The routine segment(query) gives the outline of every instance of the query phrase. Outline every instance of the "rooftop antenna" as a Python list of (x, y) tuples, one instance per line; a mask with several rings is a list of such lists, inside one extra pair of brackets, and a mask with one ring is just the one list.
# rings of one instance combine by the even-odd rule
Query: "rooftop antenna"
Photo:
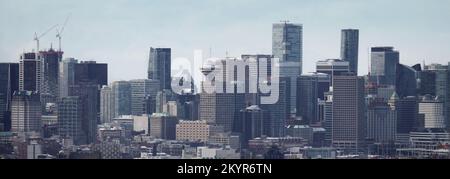
[(58, 27), (56, 30), (57, 34), (56, 37), (58, 38), (59, 42), (59, 47), (58, 51), (61, 52), (61, 42), (62, 34), (69, 19), (71, 15), (70, 13), (66, 18), (66, 19), (61, 29), (62, 30), (58, 30)]
[(57, 24), (55, 25), (50, 28), (45, 32), (40, 35), (38, 35), (35, 31), (35, 35), (34, 40), (36, 41), (37, 49), (36, 48), (37, 52), (36, 50), (37, 54), (39, 51), (39, 39), (46, 35), (47, 33), (59, 25)]

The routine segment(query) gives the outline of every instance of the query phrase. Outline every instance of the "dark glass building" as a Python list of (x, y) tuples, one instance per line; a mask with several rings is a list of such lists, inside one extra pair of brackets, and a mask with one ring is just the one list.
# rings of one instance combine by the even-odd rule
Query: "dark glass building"
[(371, 63), (370, 76), (373, 77), (371, 80), (375, 81), (376, 84), (389, 85), (395, 86), (396, 84), (397, 65), (399, 64), (399, 53), (398, 51), (394, 51), (394, 47), (374, 47), (372, 48), (371, 49)]
[(408, 96), (416, 96), (417, 94), (417, 83), (418, 73), (415, 69), (408, 66), (402, 64), (398, 64), (397, 67), (397, 71), (396, 82), (397, 80), (396, 90), (397, 94), (402, 98)]
[(148, 67), (148, 79), (157, 80), (161, 81), (160, 82), (160, 90), (165, 89), (171, 90), (171, 49), (169, 48), (150, 48), (149, 62)]
[(11, 100), (15, 90), (16, 92), (19, 88), (19, 64), (17, 63), (0, 63), (0, 130), (2, 127), (4, 131), (10, 131), (11, 127), (11, 120), (10, 116), (11, 106)]
[(359, 40), (359, 30), (355, 29), (343, 29), (341, 32), (341, 59), (349, 62), (350, 64), (350, 72), (352, 72), (356, 74), (358, 73), (358, 60)]
[(329, 91), (330, 85), (330, 76), (326, 74), (318, 73), (314, 73), (310, 75), (303, 75), (298, 77), (297, 82), (297, 112), (297, 116), (301, 116), (303, 120), (302, 123), (305, 124), (311, 124), (316, 123), (320, 120), (318, 118), (317, 120), (318, 112), (317, 108), (318, 104), (318, 100), (324, 100), (324, 93)]

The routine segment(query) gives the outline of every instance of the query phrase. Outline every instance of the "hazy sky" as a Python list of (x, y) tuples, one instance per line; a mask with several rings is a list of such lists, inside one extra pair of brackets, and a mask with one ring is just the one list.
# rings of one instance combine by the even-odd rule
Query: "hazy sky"
[[(172, 57), (186, 57), (192, 59), (194, 49), (203, 49), (207, 55), (212, 47), (213, 56), (224, 57), (227, 50), (230, 56), (239, 56), (243, 54), (271, 54), (272, 23), (287, 20), (304, 25), (304, 72), (314, 71), (316, 60), (340, 57), (340, 28), (360, 28), (360, 75), (367, 73), (368, 48), (372, 46), (393, 46), (400, 51), (401, 63), (411, 65), (426, 60), (427, 63), (447, 63), (450, 59), (450, 0), (398, 0), (394, 1), (388, 0), (218, 0), (67, 0), (41, 0), (37, 1), (23, 0), (0, 0), (0, 62), (17, 62), (20, 52), (35, 49), (34, 32), (41, 33), (56, 23), (62, 24), (69, 13), (73, 14), (63, 34), (63, 49), (66, 57), (72, 57), (82, 60), (95, 60), (108, 63), (110, 81), (146, 78), (149, 47), (172, 47)], [(54, 30), (41, 39), (40, 49), (49, 48), (52, 41), (54, 49), (58, 45)]]

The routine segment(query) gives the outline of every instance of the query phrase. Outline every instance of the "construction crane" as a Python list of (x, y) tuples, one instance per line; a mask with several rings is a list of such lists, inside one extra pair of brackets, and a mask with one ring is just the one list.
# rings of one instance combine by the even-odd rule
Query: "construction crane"
[(72, 14), (69, 14), (66, 19), (61, 29), (62, 30), (58, 30), (58, 28), (56, 29), (57, 33), (56, 37), (58, 38), (59, 42), (59, 50), (61, 53), (61, 42), (62, 34), (67, 23), (71, 15)]
[(55, 25), (50, 28), (45, 32), (42, 34), (38, 36), (38, 35), (35, 31), (35, 35), (34, 40), (36, 41), (37, 47), (37, 52), (39, 52), (39, 39), (46, 35), (47, 33), (59, 25), (57, 24)]

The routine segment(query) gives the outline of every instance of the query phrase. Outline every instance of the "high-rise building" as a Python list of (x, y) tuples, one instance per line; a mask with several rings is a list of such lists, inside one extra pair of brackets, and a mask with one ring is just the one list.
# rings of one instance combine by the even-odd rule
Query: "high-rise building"
[(174, 93), (170, 90), (163, 90), (158, 92), (157, 91), (156, 100), (156, 113), (168, 113), (168, 103), (171, 101), (176, 101), (177, 99), (177, 97), (175, 93)]
[[(440, 64), (431, 64), (425, 66), (421, 76), (427, 76), (431, 78), (426, 79), (424, 78), (420, 80), (422, 85), (425, 89), (429, 89), (430, 95), (436, 96), (440, 97), (444, 104), (444, 113), (446, 120), (446, 125), (450, 127), (450, 101), (449, 97), (450, 93), (450, 73), (449, 66)], [(422, 91), (422, 93), (424, 92), (428, 92), (426, 91)], [(426, 94), (421, 94), (424, 95), (428, 95)], [(426, 81), (429, 80), (431, 81)]]
[(86, 144), (87, 140), (87, 133), (83, 129), (84, 125), (83, 119), (84, 115), (83, 114), (84, 103), (82, 98), (77, 96), (70, 97), (64, 97), (59, 99), (58, 104), (58, 134), (63, 138), (69, 138), (73, 140), (74, 144), (78, 145), (82, 144)]
[(248, 145), (248, 140), (249, 140), (266, 135), (269, 128), (269, 116), (267, 111), (263, 110), (257, 105), (252, 105), (240, 111), (240, 118), (236, 121), (235, 126), (235, 130), (233, 131), (237, 132), (241, 134), (242, 146), (245, 146), (244, 147)]
[(14, 91), (17, 91), (19, 88), (19, 64), (17, 63), (0, 63), (0, 128), (2, 128), (4, 132), (5, 131), (10, 131), (11, 129), (11, 120), (10, 116), (11, 110), (11, 102), (13, 95)]
[(375, 82), (376, 84), (391, 85), (396, 86), (396, 81), (397, 67), (399, 63), (399, 53), (398, 51), (394, 51), (394, 47), (375, 47), (371, 48), (371, 67), (370, 71), (371, 81)]
[(425, 95), (419, 103), (419, 114), (425, 115), (424, 116), (424, 128), (429, 129), (442, 129), (446, 128), (445, 117), (444, 101), (440, 96), (436, 97), (434, 97), (430, 95)]
[(418, 101), (416, 97), (414, 96), (410, 96), (402, 98), (399, 98), (399, 97), (395, 92), (392, 97), (391, 97), (389, 101), (389, 105), (396, 111), (397, 111), (397, 141), (401, 142), (403, 141), (404, 142), (409, 140), (409, 133), (414, 131), (417, 127), (416, 126), (418, 122)]
[(47, 101), (50, 102), (55, 103), (60, 91), (59, 90), (59, 73), (60, 67), (59, 69), (60, 62), (62, 58), (63, 52), (59, 51), (56, 51), (52, 49), (47, 50), (49, 51), (43, 51), (39, 52), (40, 55), (42, 59), (42, 85), (40, 90), (41, 96), (43, 95), (47, 97)]
[(160, 88), (159, 89), (160, 82), (157, 80), (142, 79), (140, 80), (133, 80), (129, 81), (131, 88), (131, 114), (134, 115), (141, 115), (145, 113), (144, 106), (145, 108), (144, 101), (147, 96), (149, 96), (155, 99), (157, 92), (158, 92)]
[(97, 135), (97, 124), (99, 123), (98, 118), (98, 112), (97, 107), (100, 106), (98, 101), (99, 97), (99, 87), (97, 83), (90, 81), (92, 82), (78, 82), (77, 84), (69, 86), (69, 96), (77, 96), (81, 98), (82, 102), (83, 109), (82, 116), (82, 129), (85, 134), (87, 139), (86, 143), (91, 143), (95, 142)]
[(59, 68), (59, 87), (60, 93), (59, 91), (60, 97), (68, 97), (69, 91), (69, 86), (74, 84), (75, 82), (75, 66), (78, 62), (79, 61), (73, 58), (66, 58), (60, 62)]
[(178, 114), (178, 116), (180, 119), (189, 120), (195, 120), (199, 119), (199, 94), (185, 93), (178, 96), (178, 102), (180, 106)]
[(338, 59), (325, 59), (327, 60), (322, 60), (317, 62), (316, 65), (316, 72), (319, 73), (324, 73), (330, 75), (330, 76), (344, 74), (350, 72), (350, 63), (347, 61), (342, 60)]
[(366, 123), (364, 115), (365, 106), (364, 103), (364, 81), (362, 77), (359, 77), (352, 74), (346, 75), (333, 76), (333, 88), (332, 121), (332, 143), (334, 147), (343, 149), (351, 153), (355, 153), (362, 150), (364, 148), (365, 132)]
[(33, 53), (25, 53), (20, 56), (19, 75), (19, 90), (24, 91), (40, 91), (40, 90), (42, 78), (42, 62), (40, 58), (39, 54)]
[(286, 23), (277, 23), (273, 24), (272, 41), (272, 53), (275, 58), (279, 59), (280, 63), (279, 65), (280, 69), (280, 77), (289, 77), (291, 86), (290, 93), (290, 113), (295, 112), (296, 108), (296, 99), (297, 91), (296, 93), (297, 84), (296, 86), (297, 79), (296, 81), (297, 76), (302, 75), (303, 57), (303, 26), (300, 24), (293, 24), (285, 22)]
[(150, 118), (150, 135), (157, 138), (169, 140), (175, 140), (176, 138), (176, 126), (179, 120), (175, 117), (171, 117), (165, 114), (159, 113), (154, 113)]
[(329, 91), (330, 83), (330, 76), (326, 74), (320, 73), (311, 73), (313, 74), (303, 75), (298, 77), (297, 86), (298, 91), (297, 92), (297, 116), (301, 116), (303, 120), (303, 124), (310, 124), (319, 122), (318, 116), (318, 109), (317, 111), (318, 100), (324, 100), (324, 93)]
[(382, 143), (387, 144), (396, 141), (397, 121), (397, 114), (395, 108), (391, 108), (385, 100), (380, 98), (375, 98), (373, 101), (369, 102), (367, 112), (367, 138), (372, 141), (376, 143)]
[(103, 86), (100, 93), (100, 99), (101, 97), (100, 106), (100, 119), (101, 123), (109, 123), (115, 117), (114, 114), (115, 114), (114, 109), (115, 109), (114, 104), (114, 96), (111, 87), (107, 86)]
[(350, 72), (354, 72), (357, 76), (358, 72), (358, 64), (359, 36), (359, 30), (355, 29), (343, 29), (341, 32), (341, 59), (349, 62), (350, 66)]
[(269, 131), (267, 132), (268, 136), (275, 137), (284, 137), (286, 133), (285, 128), (287, 122), (290, 118), (290, 94), (290, 88), (291, 90), (290, 83), (290, 79), (285, 77), (281, 77), (278, 84), (272, 82), (271, 86), (272, 85), (279, 85), (279, 92), (278, 90), (279, 97), (278, 101), (274, 104), (260, 104), (260, 108), (269, 112), (270, 113), (269, 126)]
[(148, 79), (153, 80), (157, 80), (160, 82), (160, 86), (159, 90), (166, 89), (170, 90), (171, 88), (171, 49), (169, 48), (150, 48), (149, 62), (148, 67)]
[(333, 92), (331, 91), (325, 93), (325, 99), (320, 101), (319, 104), (323, 109), (323, 121), (323, 125), (325, 129), (325, 134), (324, 139), (325, 137), (324, 144), (324, 145), (328, 146), (331, 145), (332, 137), (332, 132), (333, 112)]
[(399, 96), (399, 97), (416, 96), (417, 94), (418, 72), (413, 68), (402, 64), (398, 64), (397, 67), (397, 72), (396, 79), (397, 83), (396, 87), (396, 91)]
[(40, 97), (39, 93), (30, 91), (15, 91), (12, 99), (11, 112), (11, 117), (12, 121), (11, 130), (13, 132), (21, 133), (34, 132), (41, 133), (41, 108)]
[(123, 115), (131, 115), (131, 100), (132, 102), (131, 93), (131, 83), (127, 81), (116, 81), (112, 83), (112, 87), (114, 112), (114, 117), (117, 117)]

